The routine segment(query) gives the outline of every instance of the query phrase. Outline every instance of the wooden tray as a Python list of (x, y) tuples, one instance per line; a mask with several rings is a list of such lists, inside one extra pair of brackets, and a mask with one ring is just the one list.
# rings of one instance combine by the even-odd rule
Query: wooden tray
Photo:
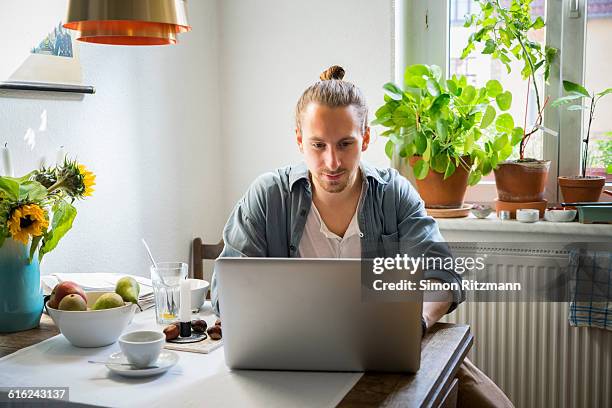
[(467, 217), (470, 210), (473, 206), (472, 204), (463, 204), (462, 208), (443, 209), (431, 208), (426, 208), (427, 214), (432, 217), (437, 218), (460, 218)]

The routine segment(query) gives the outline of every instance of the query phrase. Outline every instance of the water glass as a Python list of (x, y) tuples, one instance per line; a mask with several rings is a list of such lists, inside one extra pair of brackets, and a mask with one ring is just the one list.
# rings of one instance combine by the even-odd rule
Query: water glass
[(166, 324), (174, 322), (178, 320), (180, 305), (180, 282), (187, 278), (188, 270), (188, 264), (180, 262), (160, 262), (155, 266), (151, 266), (151, 279), (153, 287), (155, 301), (156, 319), (158, 324)]

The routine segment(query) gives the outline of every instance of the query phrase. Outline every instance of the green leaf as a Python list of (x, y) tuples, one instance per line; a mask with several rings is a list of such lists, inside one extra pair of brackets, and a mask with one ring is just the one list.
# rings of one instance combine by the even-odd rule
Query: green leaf
[(586, 110), (590, 109), (586, 106), (578, 105), (572, 105), (566, 108), (568, 109), (566, 110), (571, 111)]
[(455, 172), (456, 168), (456, 167), (452, 161), (453, 160), (448, 160), (448, 164), (445, 171), (444, 175), (444, 179), (446, 179), (450, 177)]
[(383, 125), (388, 121), (392, 119), (392, 117), (393, 116), (390, 115), (381, 117), (375, 119), (370, 122), (370, 125), (374, 126), (377, 125)]
[(43, 235), (38, 235), (40, 236), (33, 236), (31, 244), (29, 254), (29, 263), (31, 263), (33, 259), (38, 246), (43, 237)]
[(612, 164), (609, 164), (606, 168), (607, 175), (608, 174), (612, 174)]
[(482, 52), (482, 54), (491, 54), (495, 51), (496, 47), (496, 43), (492, 39), (488, 39), (485, 43), (485, 46)]
[(448, 155), (444, 153), (445, 154), (438, 154), (433, 157), (432, 158), (430, 164), (430, 168), (439, 173), (444, 173), (448, 165), (449, 159)]
[(416, 149), (415, 145), (411, 143), (412, 144), (405, 145), (400, 151), (400, 156), (403, 157), (410, 157), (416, 154)]
[(469, 104), (473, 100), (476, 95), (476, 91), (474, 87), (471, 85), (467, 85), (463, 90), (463, 91), (461, 95), (461, 99), (466, 103), (464, 104)]
[(442, 77), (442, 72), (440, 67), (436, 65), (431, 65), (430, 68), (431, 74), (434, 79), (438, 82), (439, 82)]
[(383, 89), (387, 92), (385, 93), (394, 100), (402, 100), (403, 96), (403, 92), (398, 86), (393, 83), (390, 82), (383, 85)]
[(475, 51), (475, 46), (473, 42), (469, 42), (467, 46), (464, 48), (460, 57), (462, 59), (468, 58), (467, 57), (474, 49)]
[(502, 86), (500, 82), (496, 80), (489, 80), (486, 84), (487, 96), (494, 98), (498, 96), (503, 90)]
[(430, 69), (426, 65), (418, 64), (407, 66), (404, 77), (405, 84), (407, 87), (426, 88), (426, 80), (423, 78), (430, 76)]
[(504, 92), (497, 95), (496, 100), (497, 104), (502, 111), (506, 111), (506, 110), (510, 109), (512, 101), (512, 96), (511, 92), (507, 91)]
[(509, 158), (512, 153), (513, 149), (513, 143), (509, 143), (504, 146), (504, 148), (498, 153), (499, 162), (502, 162)]
[(428, 78), (426, 82), (426, 86), (428, 91), (432, 96), (436, 97), (440, 95), (440, 87), (438, 83), (432, 78)]
[(47, 196), (48, 192), (44, 186), (38, 182), (34, 181), (26, 181), (20, 185), (19, 190), (19, 199), (25, 201), (31, 202), (32, 201), (39, 201), (43, 199)]
[(532, 22), (531, 28), (536, 30), (544, 27), (545, 25), (544, 21), (541, 16), (540, 18), (539, 15), (533, 23)]
[(608, 94), (612, 93), (612, 88), (609, 88), (605, 90), (598, 93), (597, 95), (601, 97)]
[(583, 95), (576, 93), (572, 93), (572, 94), (561, 97), (555, 100), (551, 105), (552, 107), (556, 107), (567, 104), (576, 99), (585, 97)]
[(591, 96), (587, 90), (582, 86), (573, 82), (564, 80), (563, 85), (564, 89), (568, 92), (572, 92), (580, 94), (586, 97), (591, 97)]
[(436, 122), (436, 127), (437, 135), (439, 139), (440, 143), (444, 143), (447, 140), (448, 136), (448, 122), (442, 119), (438, 119)]
[(425, 150), (422, 154), (423, 161), (424, 160), (428, 162), (430, 160), (431, 156), (432, 145), (431, 144), (431, 139), (428, 138), (427, 141), (427, 146)]
[(458, 91), (457, 85), (455, 81), (451, 79), (450, 79), (448, 80), (447, 81), (447, 85), (448, 89), (452, 94), (457, 95), (457, 89)]
[(450, 95), (449, 95), (445, 93), (440, 95), (433, 101), (430, 110), (433, 113), (437, 113), (445, 106), (449, 104), (450, 100)]
[(389, 139), (385, 145), (385, 153), (389, 159), (393, 159), (393, 155), (395, 148), (395, 144), (390, 140)]
[(473, 186), (477, 184), (480, 180), (482, 176), (482, 174), (478, 171), (473, 171), (469, 174), (468, 179), (468, 184), (471, 186)]
[(493, 121), (496, 115), (496, 111), (495, 110), (492, 106), (488, 105), (484, 114), (482, 118), (480, 127), (483, 129), (487, 128)]
[(463, 153), (465, 154), (469, 154), (471, 151), (473, 147), (474, 141), (474, 136), (471, 132), (465, 137), (464, 148)]
[(427, 175), (429, 171), (429, 164), (421, 159), (419, 159), (415, 164), (413, 168), (413, 171), (416, 178), (420, 180), (424, 179)]
[(414, 112), (410, 110), (407, 106), (403, 105), (396, 109), (393, 113), (392, 118), (393, 121), (396, 126), (407, 127), (414, 125), (416, 121), (416, 117)]
[(60, 240), (71, 228), (77, 213), (76, 209), (73, 206), (62, 199), (57, 202), (53, 207), (53, 212), (52, 229), (47, 232), (44, 237), (42, 246), (39, 252), (39, 260), (42, 260), (43, 256), (55, 248)]
[(418, 132), (415, 138), (415, 142), (416, 152), (418, 154), (423, 154), (423, 153), (427, 147), (427, 136), (422, 132)]
[(522, 140), (524, 133), (524, 132), (523, 128), (519, 127), (515, 127), (512, 131), (511, 144), (513, 146), (517, 145)]
[(19, 197), (19, 183), (12, 178), (8, 177), (0, 177), (0, 190), (4, 192), (8, 198), (14, 201), (17, 201)]
[(495, 138), (493, 145), (495, 151), (499, 151), (503, 149), (508, 143), (508, 138), (507, 134), (504, 133)]
[(505, 113), (498, 116), (495, 122), (496, 128), (499, 132), (508, 132), (508, 133), (512, 131), (514, 127), (514, 121), (512, 117), (509, 113)]

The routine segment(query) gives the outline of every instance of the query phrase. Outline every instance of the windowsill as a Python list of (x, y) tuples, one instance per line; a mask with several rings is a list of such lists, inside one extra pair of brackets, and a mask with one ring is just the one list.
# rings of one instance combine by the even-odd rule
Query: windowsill
[(548, 240), (555, 240), (572, 242), (591, 241), (612, 241), (612, 224), (584, 224), (577, 222), (551, 222), (542, 220), (534, 223), (524, 223), (513, 220), (501, 220), (493, 213), (484, 219), (479, 219), (470, 214), (467, 218), (436, 219), (442, 235), (449, 241), (481, 242), (492, 241), (522, 241), (526, 242)]

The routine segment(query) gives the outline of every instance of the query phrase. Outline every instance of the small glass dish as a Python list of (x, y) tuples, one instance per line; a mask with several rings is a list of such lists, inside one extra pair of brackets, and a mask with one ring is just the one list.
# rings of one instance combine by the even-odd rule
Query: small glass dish
[(490, 205), (485, 205), (475, 204), (470, 210), (473, 215), (478, 218), (481, 219), (487, 218), (493, 211), (493, 210)]

